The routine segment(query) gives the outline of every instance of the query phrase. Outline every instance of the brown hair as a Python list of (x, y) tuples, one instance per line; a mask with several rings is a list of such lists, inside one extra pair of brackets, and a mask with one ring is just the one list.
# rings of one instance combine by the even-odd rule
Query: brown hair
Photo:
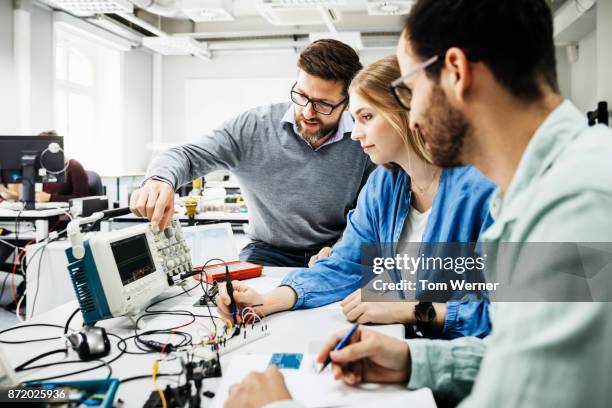
[[(389, 85), (392, 81), (401, 76), (401, 73), (396, 56), (388, 56), (371, 64), (358, 73), (350, 84), (350, 92), (355, 91), (363, 98), (378, 109), (383, 117), (403, 139), (406, 145), (410, 147), (416, 154), (420, 158), (428, 163), (433, 163), (430, 154), (427, 150), (422, 136), (419, 131), (414, 132), (410, 130), (409, 123), (409, 112), (402, 108), (391, 93), (389, 89)], [(383, 166), (392, 169), (399, 169), (398, 164), (390, 163)]]
[(362, 67), (356, 52), (352, 47), (342, 42), (332, 39), (321, 39), (312, 43), (302, 51), (299, 57), (297, 65), (300, 69), (311, 75), (327, 80), (341, 81), (343, 84), (343, 94), (347, 96), (349, 85), (356, 74)]

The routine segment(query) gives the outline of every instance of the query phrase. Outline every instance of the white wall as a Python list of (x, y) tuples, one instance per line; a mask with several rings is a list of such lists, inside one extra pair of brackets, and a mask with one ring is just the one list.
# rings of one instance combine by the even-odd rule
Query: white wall
[(31, 94), (30, 102), (31, 110), (30, 118), (31, 118), (30, 128), (34, 133), (54, 129), (54, 61), (53, 24), (52, 15), (50, 11), (35, 6), (32, 7), (31, 22)]
[(0, 134), (9, 134), (17, 132), (18, 126), (17, 111), (15, 101), (15, 83), (13, 59), (13, 10), (11, 1), (0, 1)]
[(558, 48), (557, 53), (559, 79), (563, 95), (573, 101), (580, 110), (584, 112), (595, 110), (598, 101), (607, 100), (610, 109), (612, 109), (612, 44), (610, 40), (612, 33), (612, 0), (598, 0), (596, 6), (596, 17), (597, 25), (595, 29), (581, 38), (577, 39), (578, 49), (578, 60), (572, 63), (568, 61), (564, 47)]
[(150, 158), (150, 154), (146, 147), (152, 141), (152, 76), (153, 56), (141, 50), (133, 50), (124, 54), (123, 69), (122, 124), (122, 136), (121, 146), (118, 150), (122, 151), (122, 156), (123, 169), (128, 173), (137, 172), (145, 170)]
[[(198, 124), (185, 124), (185, 112), (194, 108), (185, 106), (188, 99), (186, 89), (189, 82), (197, 79), (266, 78), (287, 78), (296, 76), (298, 54), (290, 52), (262, 52), (258, 53), (230, 54), (219, 55), (209, 62), (190, 57), (163, 57), (163, 79), (162, 98), (163, 102), (162, 137), (161, 143), (181, 143), (196, 136), (188, 134), (188, 129), (198, 128)], [(386, 51), (369, 51), (362, 53), (361, 60), (364, 66), (387, 55), (394, 54), (393, 50)], [(289, 100), (289, 90), (287, 90), (287, 100)]]
[(597, 42), (596, 32), (595, 30), (579, 42), (579, 57), (577, 62), (570, 64), (571, 76), (571, 99), (580, 110), (584, 112), (595, 109), (598, 100), (597, 89), (597, 52), (596, 54)]
[(571, 76), (572, 74), (570, 65), (568, 61), (566, 51), (564, 47), (557, 47), (556, 51), (557, 71), (558, 81), (561, 93), (564, 98), (571, 98), (572, 91), (571, 88), (572, 83), (571, 80)]
[(608, 100), (609, 109), (612, 110), (612, 17), (612, 0), (603, 0), (598, 2), (597, 7), (597, 42), (596, 47), (597, 59), (597, 74), (598, 100)]

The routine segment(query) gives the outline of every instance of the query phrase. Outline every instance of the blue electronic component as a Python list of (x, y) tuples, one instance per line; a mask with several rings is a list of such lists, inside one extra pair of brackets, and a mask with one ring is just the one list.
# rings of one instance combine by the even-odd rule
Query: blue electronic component
[(278, 353), (274, 353), (271, 358), (269, 365), (274, 365), (281, 369), (299, 369), (303, 358), (303, 354), (296, 354)]

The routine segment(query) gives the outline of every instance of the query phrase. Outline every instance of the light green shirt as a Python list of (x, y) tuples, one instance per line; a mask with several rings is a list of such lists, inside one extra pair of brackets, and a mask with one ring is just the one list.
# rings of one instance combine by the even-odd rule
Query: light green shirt
[[(603, 407), (612, 405), (612, 303), (525, 303), (499, 302), (491, 305), (492, 335), (485, 340), (466, 338), (449, 341), (409, 340), (412, 359), (412, 372), (408, 388), (430, 387), (435, 394), (449, 398), (465, 398), (461, 407)], [(537, 131), (528, 145), (505, 197), (498, 191), (491, 203), (491, 211), (495, 222), (483, 236), (483, 241), (493, 244), (503, 242), (612, 242), (612, 131), (604, 126), (588, 127), (585, 117), (567, 100), (553, 111)], [(486, 265), (487, 281), (496, 282), (496, 270)], [(555, 269), (551, 267), (536, 271), (543, 280)]]
[[(522, 303), (500, 302), (491, 305), (492, 333), (486, 340), (468, 337), (450, 341), (422, 339), (408, 340), (412, 358), (410, 390), (429, 386), (437, 396), (463, 400), (461, 407), (612, 407), (612, 303)], [(567, 100), (553, 111), (537, 131), (528, 146), (505, 196), (497, 193), (491, 202), (491, 212), (496, 221), (484, 235), (483, 240), (493, 244), (501, 242), (612, 242), (612, 131), (604, 126), (588, 127), (584, 116)], [(293, 402), (284, 401), (265, 408), (296, 408), (302, 406)], [(496, 270), (487, 267), (487, 280), (496, 282)], [(552, 272), (542, 267), (539, 278)]]

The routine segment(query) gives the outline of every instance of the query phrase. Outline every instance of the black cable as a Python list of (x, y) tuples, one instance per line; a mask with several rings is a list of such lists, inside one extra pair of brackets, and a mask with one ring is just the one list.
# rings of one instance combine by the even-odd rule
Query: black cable
[(27, 367), (22, 369), (22, 371), (26, 371), (36, 369), (44, 368), (52, 366), (66, 364), (84, 362), (81, 360), (63, 360), (65, 361), (60, 361), (49, 363), (32, 366)]
[[(71, 360), (61, 361), (50, 363), (33, 366), (28, 367), (21, 370), (22, 371), (45, 368), (47, 367), (61, 365), (66, 364), (81, 363), (93, 361), (97, 361), (103, 363), (108, 367), (109, 371), (107, 378), (110, 378), (112, 374), (112, 367), (108, 364), (110, 363), (103, 360), (99, 359), (94, 360), (85, 361), (81, 360)], [(29, 382), (33, 380), (28, 380)], [(37, 379), (33, 381), (38, 381)], [(64, 375), (68, 376), (69, 374)]]
[[(40, 323), (35, 324), (29, 324), (21, 325), (13, 327), (0, 331), (0, 335), (12, 331), (28, 327), (48, 327), (63, 328), (63, 326), (52, 324)], [(0, 343), (5, 344), (23, 344), (37, 342), (52, 340), (61, 339), (61, 335), (56, 337), (53, 337), (37, 339), (14, 341), (0, 340)]]
[(28, 382), (37, 382), (48, 381), (54, 379), (62, 378), (84, 373), (98, 369), (102, 367), (107, 367), (109, 371), (108, 378), (112, 375), (112, 369), (109, 364), (105, 361), (97, 359), (98, 360), (83, 361), (79, 360), (79, 362), (84, 363), (92, 361), (95, 361), (103, 363), (96, 366), (64, 374), (57, 375), (33, 380), (28, 380)]
[[(163, 302), (191, 292), (198, 287), (201, 287), (205, 295), (207, 294), (208, 284), (208, 276), (203, 267), (200, 273), (200, 282), (187, 290), (183, 288), (183, 291), (174, 295), (160, 299), (152, 303), (145, 308), (145, 314), (139, 317), (136, 322), (134, 330), (134, 335), (124, 339), (118, 343), (118, 348), (128, 354), (148, 354), (160, 351), (156, 349), (152, 349), (146, 344), (147, 340), (144, 340), (140, 337), (155, 334), (176, 334), (184, 336), (189, 336), (189, 341), (183, 341), (178, 344), (171, 344), (172, 348), (182, 347), (192, 345), (192, 338), (191, 334), (171, 328), (169, 329), (162, 329), (138, 333), (138, 323), (146, 317), (157, 315), (166, 315), (185, 316), (192, 317), (193, 320), (184, 326), (194, 323), (196, 317), (210, 318), (213, 324), (214, 336), (217, 337), (217, 327), (215, 323), (215, 318), (224, 321), (220, 316), (213, 316), (208, 303), (207, 302), (208, 315), (193, 314), (193, 312), (185, 310), (167, 310), (151, 309), (155, 306)], [(144, 352), (127, 351), (127, 340), (134, 338), (134, 343), (138, 349)], [(205, 266), (214, 261), (225, 262), (217, 257), (209, 260), (203, 265)], [(203, 274), (206, 278), (206, 288), (204, 288), (204, 279)], [(141, 343), (146, 349), (140, 346)]]
[[(128, 336), (130, 337), (122, 338), (122, 340), (117, 343), (117, 348), (122, 352), (126, 354), (139, 355), (149, 354), (151, 353), (139, 352), (134, 352), (130, 351), (127, 349), (128, 345), (127, 346), (127, 341), (135, 337), (136, 336)], [(122, 348), (122, 344), (125, 345), (125, 348)]]
[(71, 315), (70, 315), (64, 326), (64, 334), (67, 334), (68, 332), (69, 326), (71, 321), (77, 313), (81, 310), (79, 306)]
[[(19, 239), (19, 219), (23, 211), (23, 208), (19, 210), (17, 215), (15, 219), (15, 240), (18, 245)], [(18, 248), (15, 248), (14, 262), (18, 260), (18, 256), (19, 252)], [(22, 273), (23, 275), (23, 270)]]
[[(212, 261), (216, 260), (220, 262), (225, 265), (226, 273), (229, 273), (229, 268), (227, 264), (224, 260), (217, 258), (211, 258), (203, 265), (202, 270), (200, 276), (200, 284), (205, 296), (208, 292), (208, 275), (205, 270), (205, 267)], [(212, 320), (212, 314), (209, 303), (206, 302), (207, 309), (213, 323), (214, 331), (214, 335), (216, 339), (217, 335), (217, 328), (215, 323), (213, 318)], [(202, 274), (204, 274), (206, 278), (206, 290), (202, 283), (202, 278), (203, 278)]]
[[(135, 341), (135, 345), (142, 351), (155, 352), (161, 352), (163, 348), (163, 350), (169, 352), (181, 347), (187, 346), (192, 344), (193, 338), (190, 333), (185, 332), (181, 331), (169, 330), (152, 330), (140, 334), (134, 337)], [(144, 336), (155, 335), (157, 334), (174, 334), (180, 336), (183, 340), (176, 344), (168, 342), (158, 349), (154, 347), (152, 343), (146, 339), (144, 340), (140, 337)], [(139, 347), (141, 343), (145, 348)]]
[[(183, 337), (183, 341), (177, 344), (172, 344), (172, 347), (183, 347), (192, 345), (192, 334), (172, 328), (150, 330), (140, 333), (137, 332), (137, 326), (142, 318), (158, 315), (168, 315), (192, 317), (192, 320), (183, 326), (191, 324), (196, 321), (195, 320), (196, 315), (186, 310), (176, 310), (174, 311), (161, 311), (153, 313), (147, 313), (144, 315), (140, 316), (135, 325), (135, 334), (129, 337), (121, 338), (117, 336), (120, 340), (117, 345), (118, 349), (125, 354), (142, 355), (159, 352), (158, 350), (148, 348), (147, 344), (147, 340), (142, 340), (140, 337), (157, 334), (176, 334)], [(129, 351), (127, 340), (134, 339), (135, 346), (143, 352), (135, 351)], [(140, 346), (142, 343), (146, 349)]]
[[(219, 258), (211, 258), (204, 264), (200, 273), (200, 279), (199, 283), (187, 290), (183, 290), (183, 292), (173, 295), (169, 297), (158, 300), (152, 303), (145, 308), (145, 313), (152, 313), (159, 312), (156, 310), (149, 310), (154, 306), (165, 301), (175, 298), (183, 294), (187, 294), (193, 290), (200, 286), (206, 295), (208, 288), (208, 275), (204, 269), (204, 267), (208, 265), (211, 261), (218, 261), (225, 264), (226, 270), (228, 267), (226, 262)], [(202, 277), (202, 273), (206, 278), (206, 290), (203, 285), (204, 283)], [(160, 310), (163, 312), (168, 310)], [(209, 314), (211, 314), (209, 309)]]
[[(151, 378), (151, 374), (145, 374), (147, 375), (142, 375), (130, 377), (120, 380), (120, 384), (123, 384), (127, 382), (143, 379), (149, 379)], [(178, 373), (158, 373), (156, 376), (157, 378), (162, 377), (176, 376), (176, 375), (180, 376), (183, 372), (182, 371)]]
[(19, 219), (23, 211), (23, 208), (19, 210), (17, 215), (15, 219), (15, 240), (18, 241), (19, 239)]
[(183, 341), (176, 345), (172, 345), (173, 348), (182, 347), (192, 345), (192, 338), (191, 334), (177, 330), (173, 327), (166, 329), (149, 330), (139, 334), (138, 331), (138, 323), (143, 319), (150, 316), (161, 315), (186, 316), (192, 318), (192, 320), (180, 326), (184, 327), (190, 325), (196, 321), (196, 317), (190, 311), (182, 310), (177, 310), (173, 311), (158, 311), (151, 313), (145, 313), (137, 319), (134, 325), (134, 337), (136, 346), (143, 351), (146, 351), (138, 345), (138, 342), (146, 346), (152, 352), (158, 352), (161, 350), (152, 349), (147, 346), (146, 340), (142, 340), (140, 336), (145, 336), (155, 334), (165, 334), (180, 333), (185, 336)]
[[(27, 324), (11, 327), (0, 331), (0, 335), (5, 333), (24, 328), (31, 327), (49, 327), (62, 328), (65, 330), (64, 334), (68, 333), (67, 332), (67, 328), (70, 322), (74, 316), (80, 309), (76, 309), (71, 315), (64, 326), (53, 324), (41, 323), (31, 324)], [(24, 344), (36, 342), (46, 341), (60, 339), (61, 335), (56, 337), (52, 337), (37, 339), (24, 340), (16, 341), (0, 340), (0, 344)]]
[[(121, 351), (117, 356), (106, 362), (106, 363), (110, 365), (112, 363), (116, 361), (124, 355), (123, 351), (122, 353)], [(115, 334), (111, 333), (106, 333), (110, 336), (112, 336), (118, 338), (120, 341), (123, 340), (121, 337)]]
[(27, 367), (32, 363), (46, 357), (50, 355), (61, 353), (67, 354), (67, 349), (65, 348), (60, 348), (62, 349), (57, 349), (46, 352), (32, 358), (16, 367), (14, 368), (15, 372), (23, 371), (28, 369)]
[(187, 290), (171, 296), (156, 301), (147, 306), (144, 311), (147, 313), (168, 312), (168, 310), (150, 310), (150, 308), (158, 304), (171, 299), (175, 298), (184, 294), (187, 294), (198, 287), (199, 286), (197, 283), (196, 285)]

